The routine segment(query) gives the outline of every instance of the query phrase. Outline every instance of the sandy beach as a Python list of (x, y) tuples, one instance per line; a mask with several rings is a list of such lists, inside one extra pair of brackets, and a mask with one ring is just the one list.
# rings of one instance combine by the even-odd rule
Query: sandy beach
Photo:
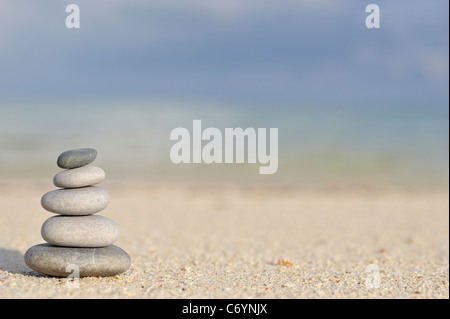
[[(130, 254), (132, 261), (131, 268), (123, 274), (113, 277), (80, 279), (78, 288), (68, 287), (66, 278), (52, 278), (33, 271), (24, 264), (23, 256), (27, 249), (33, 245), (44, 242), (40, 235), (40, 226), (52, 214), (40, 207), (40, 198), (46, 192), (55, 188), (50, 182), (3, 181), (0, 186), (0, 298), (278, 298), (449, 298), (449, 204), (448, 189), (356, 188), (320, 188), (268, 186), (196, 185), (172, 183), (162, 185), (112, 181), (101, 183), (111, 194), (111, 203), (101, 214), (116, 221), (121, 231), (117, 244)], [(379, 286), (374, 287), (373, 275), (378, 275)], [(368, 271), (374, 268), (378, 273)]]
[[(317, 315), (327, 308), (337, 315), (337, 308), (316, 306), (317, 299), (358, 299), (449, 299), (449, 1), (382, 1), (378, 4), (358, 1), (262, 1), (258, 0), (82, 1), (0, 1), (0, 298), (13, 305), (28, 299), (59, 299), (90, 299), (144, 299), (146, 310), (138, 314), (153, 316), (152, 302), (176, 311), (175, 316), (190, 315), (171, 305), (212, 301), (218, 304), (250, 299), (247, 304), (273, 300), (285, 314), (272, 310), (266, 317), (289, 317), (310, 314), (296, 304), (308, 299)], [(388, 307), (364, 306), (364, 311), (346, 305), (343, 313), (367, 314), (377, 310), (392, 314)], [(57, 308), (29, 307), (46, 315)], [(123, 308), (114, 302), (113, 307), (88, 307), (101, 310)], [(87, 306), (65, 308), (86, 313)], [(74, 278), (77, 270), (92, 277)], [(283, 305), (295, 303), (295, 313)], [(227, 313), (223, 315), (246, 316), (250, 313)], [(135, 306), (124, 309), (128, 317)]]

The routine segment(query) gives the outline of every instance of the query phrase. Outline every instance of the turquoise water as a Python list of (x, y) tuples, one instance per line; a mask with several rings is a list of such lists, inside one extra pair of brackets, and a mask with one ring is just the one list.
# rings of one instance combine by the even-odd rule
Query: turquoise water
[[(56, 166), (56, 157), (64, 150), (81, 147), (95, 147), (100, 152), (96, 163), (104, 168), (110, 178), (128, 178), (155, 181), (165, 180), (212, 181), (216, 182), (227, 181), (272, 182), (310, 184), (436, 184), (443, 185), (448, 183), (449, 125), (448, 105), (348, 105), (295, 103), (282, 105), (235, 102), (202, 101), (108, 100), (87, 99), (83, 100), (17, 100), (0, 102), (0, 178), (47, 178), (59, 170)], [(193, 119), (202, 119), (202, 128), (215, 127), (223, 131), (224, 127), (277, 127), (279, 131), (279, 168), (277, 174), (264, 176), (258, 174), (259, 164), (203, 164), (175, 165), (170, 161), (169, 152), (174, 142), (169, 140), (171, 129), (184, 126), (191, 131)]]

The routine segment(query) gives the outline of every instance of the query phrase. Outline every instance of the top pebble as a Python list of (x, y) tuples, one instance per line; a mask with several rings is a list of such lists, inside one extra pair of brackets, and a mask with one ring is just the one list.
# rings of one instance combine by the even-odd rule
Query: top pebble
[(91, 163), (96, 159), (97, 155), (97, 150), (90, 148), (83, 148), (79, 149), (75, 149), (66, 151), (60, 154), (57, 160), (57, 165), (61, 168), (65, 169), (69, 169), (81, 167), (87, 165)]

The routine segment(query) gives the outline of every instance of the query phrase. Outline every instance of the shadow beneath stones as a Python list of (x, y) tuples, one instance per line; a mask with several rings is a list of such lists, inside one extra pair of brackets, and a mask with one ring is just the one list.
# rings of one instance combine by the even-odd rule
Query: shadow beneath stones
[[(25, 264), (24, 259), (24, 255), (17, 250), (0, 247), (0, 272), (7, 272), (13, 274), (18, 274), (37, 277), (44, 276), (37, 272), (32, 270)], [(0, 279), (1, 281), (1, 276)]]

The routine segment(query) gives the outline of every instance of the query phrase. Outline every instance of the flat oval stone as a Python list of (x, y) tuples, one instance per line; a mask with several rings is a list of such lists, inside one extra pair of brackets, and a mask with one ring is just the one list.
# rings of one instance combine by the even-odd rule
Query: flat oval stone
[(95, 166), (85, 166), (82, 167), (66, 170), (59, 173), (54, 176), (53, 182), (56, 187), (65, 188), (77, 188), (94, 185), (102, 182), (105, 178), (105, 174), (104, 170), (99, 167)]
[(60, 189), (47, 192), (41, 199), (41, 206), (48, 211), (58, 214), (67, 215), (89, 215), (94, 214), (106, 208), (109, 203), (110, 197), (106, 190), (97, 186), (88, 186), (88, 187), (69, 189)]
[(50, 244), (58, 246), (75, 247), (103, 247), (111, 245), (118, 239), (119, 233), (119, 228), (117, 224), (109, 218), (99, 215), (77, 216), (69, 216), (60, 215), (51, 217), (44, 222), (41, 228), (41, 235), (44, 240)]
[(113, 276), (124, 272), (131, 266), (131, 259), (129, 255), (118, 246), (112, 245), (100, 248), (75, 248), (54, 246), (46, 243), (30, 247), (24, 255), (24, 260), (27, 266), (36, 271), (47, 275), (61, 277), (76, 276), (77, 269), (80, 277), (101, 276)]
[(97, 150), (90, 148), (81, 148), (79, 149), (75, 149), (66, 151), (60, 154), (57, 160), (57, 164), (60, 168), (69, 169), (80, 167), (87, 165), (91, 163), (96, 159), (97, 155)]

